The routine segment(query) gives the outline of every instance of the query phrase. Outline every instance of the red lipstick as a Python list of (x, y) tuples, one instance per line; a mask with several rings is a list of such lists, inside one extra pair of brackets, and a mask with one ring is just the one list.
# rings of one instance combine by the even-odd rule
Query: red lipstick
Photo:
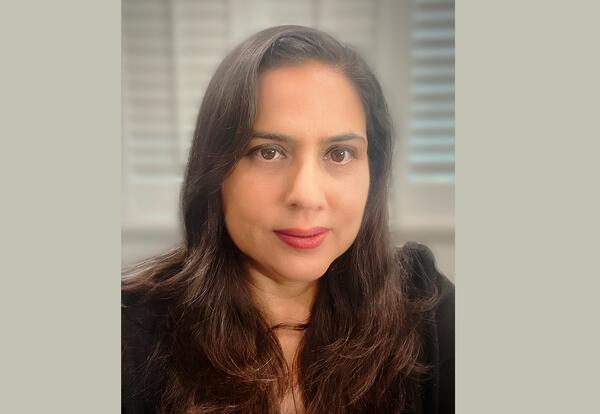
[(299, 249), (309, 249), (318, 247), (327, 235), (329, 231), (329, 229), (322, 227), (314, 227), (316, 228), (304, 229), (293, 228), (287, 229), (279, 229), (274, 231), (277, 236), (284, 242), (292, 247)]

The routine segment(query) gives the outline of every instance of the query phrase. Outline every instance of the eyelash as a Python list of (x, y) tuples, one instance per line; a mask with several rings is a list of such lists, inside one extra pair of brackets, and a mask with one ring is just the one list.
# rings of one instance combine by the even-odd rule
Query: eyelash
[[(286, 157), (285, 152), (280, 146), (268, 145), (264, 145), (255, 147), (248, 151), (247, 155), (254, 156), (265, 162), (272, 162), (278, 159), (273, 159), (269, 160), (262, 158), (259, 154), (261, 150), (266, 149), (271, 149), (277, 151), (282, 157)], [(349, 160), (342, 163), (334, 162), (334, 164), (341, 165), (345, 165), (351, 161), (352, 159), (356, 159), (356, 152), (352, 148), (343, 146), (336, 146), (329, 149), (326, 154), (328, 160), (330, 158), (329, 154), (334, 151), (339, 150), (345, 151), (351, 158)]]

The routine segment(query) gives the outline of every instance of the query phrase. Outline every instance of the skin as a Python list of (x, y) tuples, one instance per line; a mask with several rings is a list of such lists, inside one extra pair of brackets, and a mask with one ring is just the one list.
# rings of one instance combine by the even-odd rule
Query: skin
[[(308, 321), (319, 278), (324, 274), (333, 261), (348, 249), (357, 236), (362, 220), (369, 190), (369, 167), (367, 154), (366, 119), (359, 95), (349, 79), (337, 68), (315, 61), (272, 69), (262, 74), (259, 80), (257, 117), (253, 127), (255, 133), (244, 156), (223, 183), (222, 192), (226, 227), (233, 241), (243, 254), (246, 270), (258, 304), (271, 325), (283, 323), (297, 324)], [(287, 245), (273, 231), (277, 229), (294, 228), (326, 227), (329, 231), (319, 248), (300, 250)], [(278, 330), (278, 337), (288, 364), (292, 366), (302, 331)], [(346, 134), (354, 134), (350, 140), (334, 142), (330, 139)]]

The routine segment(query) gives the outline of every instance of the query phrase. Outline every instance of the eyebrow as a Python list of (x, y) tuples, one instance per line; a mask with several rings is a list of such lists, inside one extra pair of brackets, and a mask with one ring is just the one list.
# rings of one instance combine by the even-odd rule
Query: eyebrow
[[(257, 131), (253, 131), (252, 138), (261, 138), (275, 141), (284, 142), (288, 142), (297, 140), (293, 137), (288, 135), (277, 133)], [(353, 140), (362, 140), (366, 144), (368, 143), (367, 139), (361, 135), (351, 132), (328, 137), (322, 141), (329, 143), (334, 142), (341, 142)]]

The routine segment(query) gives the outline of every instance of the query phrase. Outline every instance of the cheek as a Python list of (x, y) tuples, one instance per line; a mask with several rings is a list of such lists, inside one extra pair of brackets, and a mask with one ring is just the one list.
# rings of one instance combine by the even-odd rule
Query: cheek
[(333, 217), (336, 217), (338, 227), (351, 233), (357, 233), (361, 223), (368, 195), (369, 187), (369, 172), (367, 166), (361, 174), (354, 176), (352, 180), (343, 183), (338, 183), (336, 190), (332, 193), (331, 202), (336, 213)]
[(250, 174), (242, 172), (231, 177), (224, 183), (223, 190), (224, 207), (226, 224), (230, 233), (241, 235), (248, 237), (252, 236), (253, 230), (257, 227), (265, 226), (265, 220), (273, 216), (272, 213), (275, 207), (276, 185), (272, 180), (266, 180), (255, 177)]

